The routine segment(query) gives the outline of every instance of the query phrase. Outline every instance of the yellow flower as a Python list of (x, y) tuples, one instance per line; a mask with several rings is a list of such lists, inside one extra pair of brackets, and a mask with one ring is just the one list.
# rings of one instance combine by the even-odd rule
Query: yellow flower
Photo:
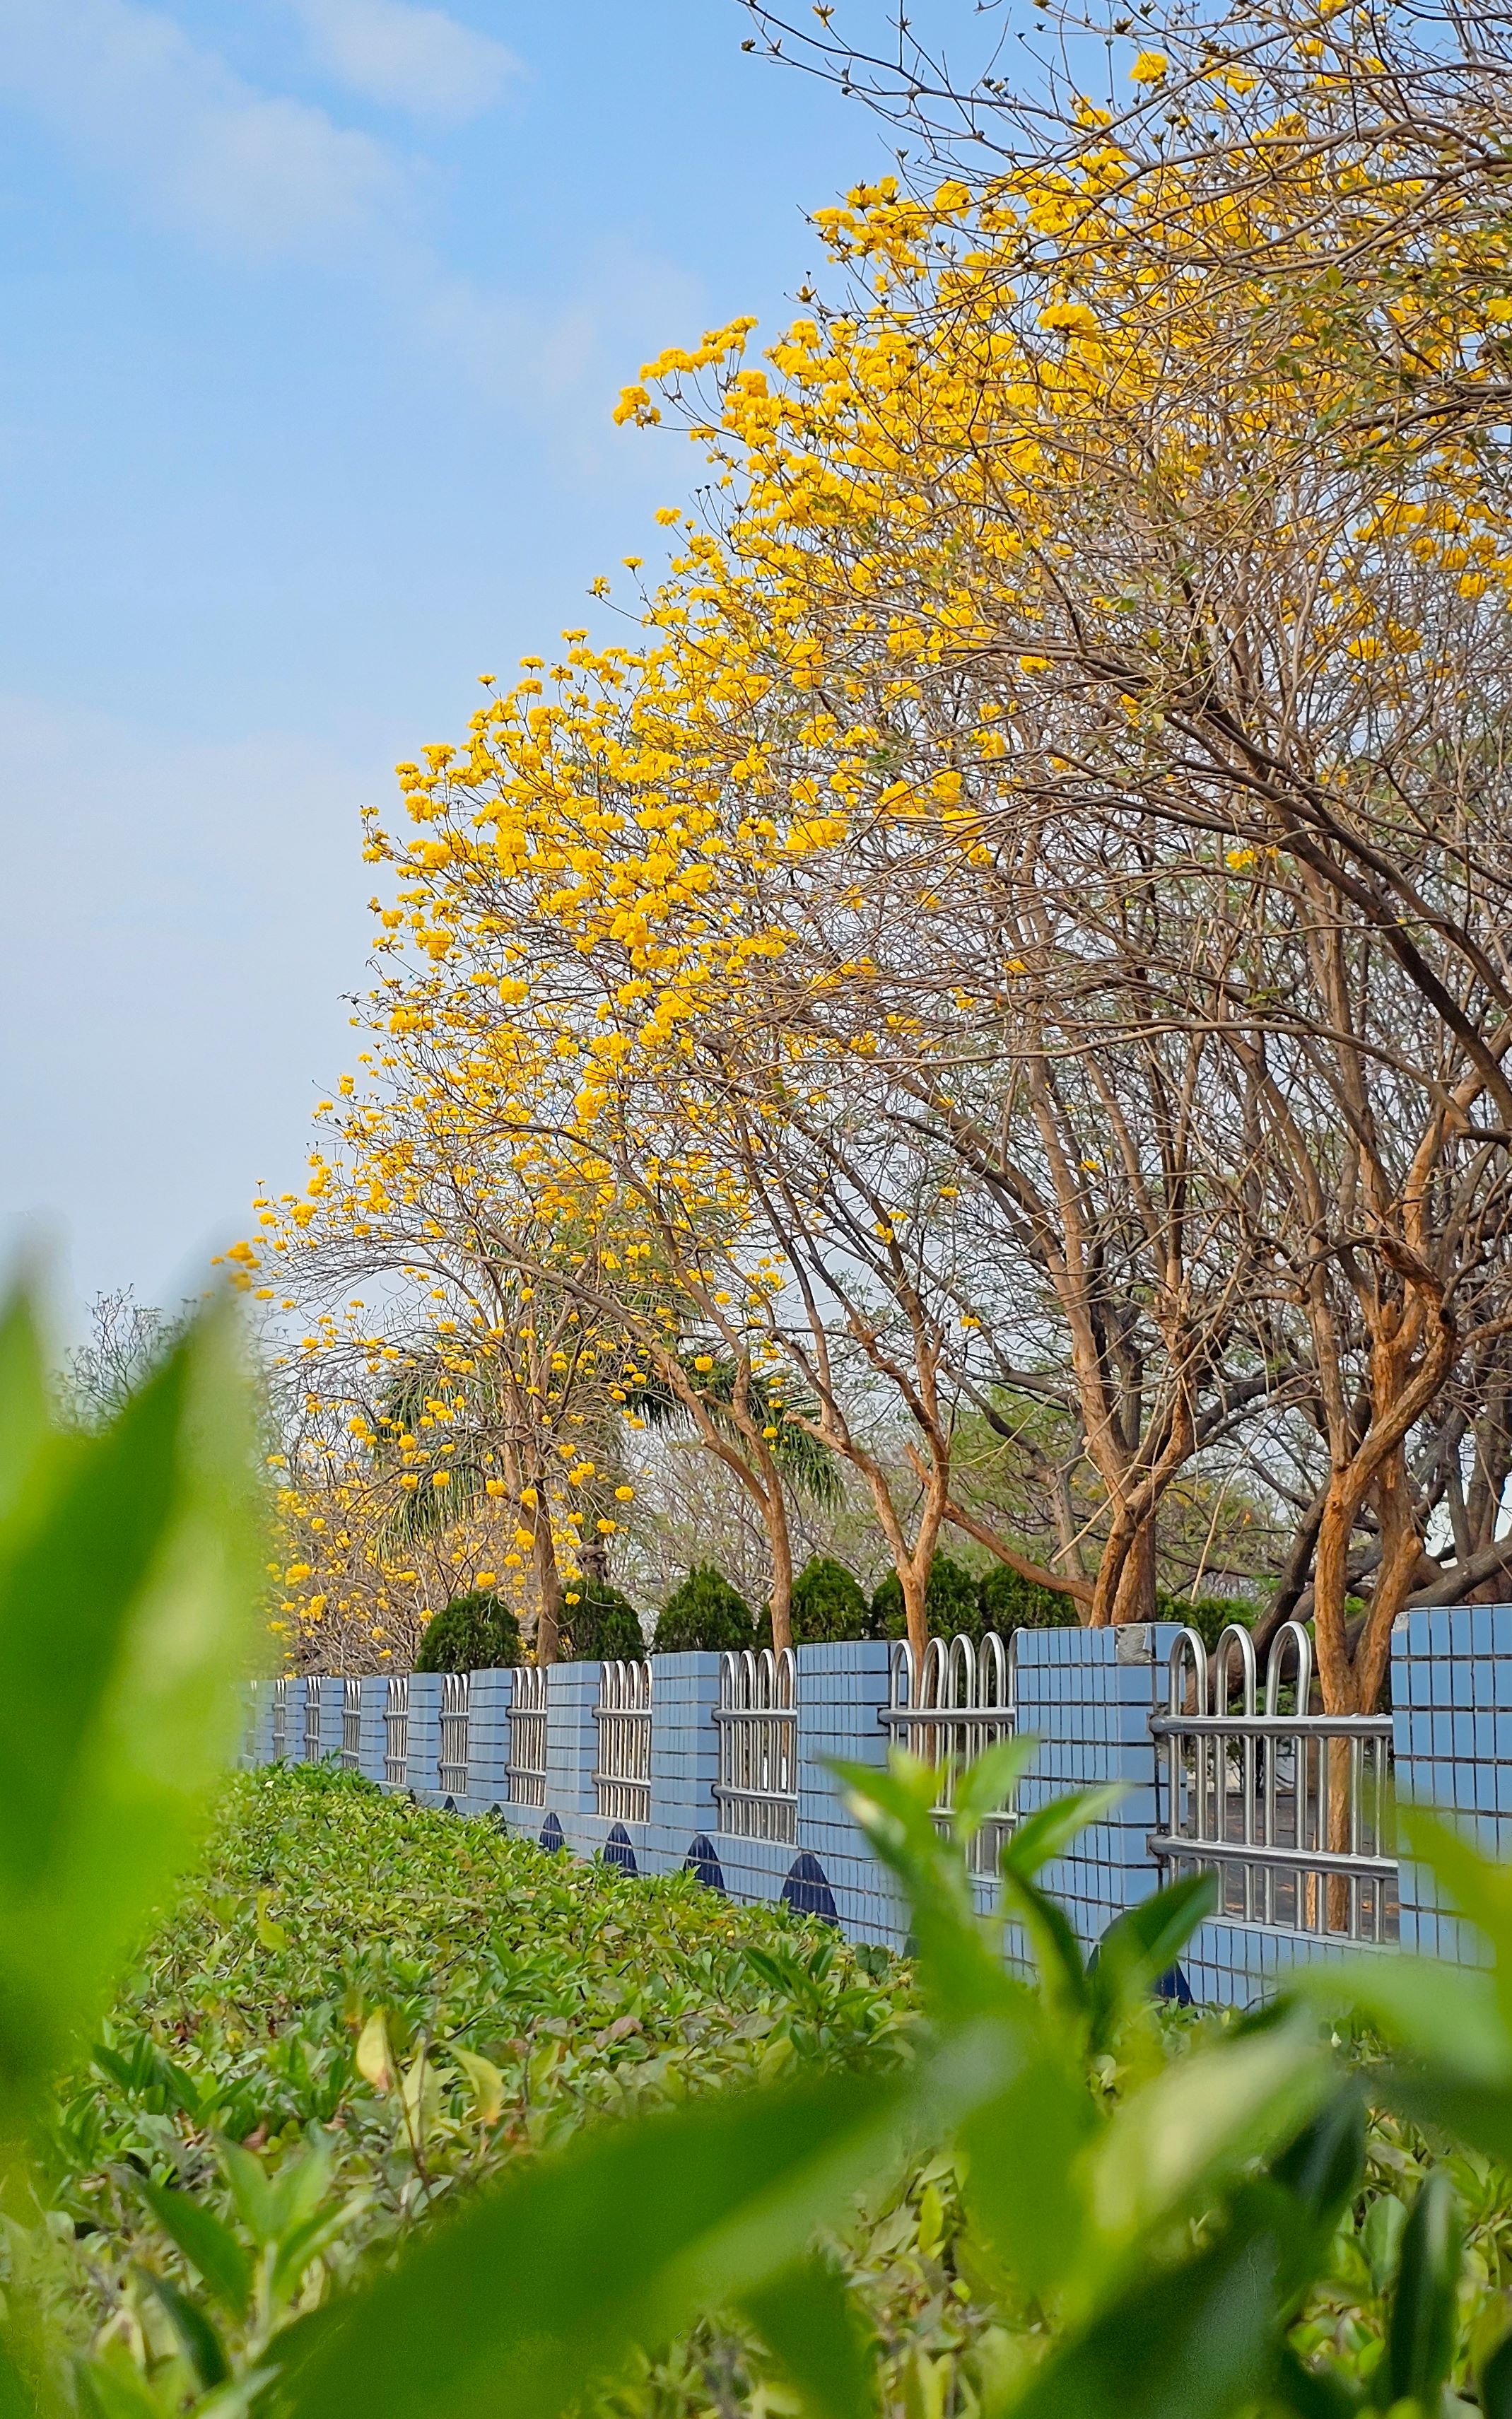
[(1082, 335), (1101, 333), (1100, 323), (1090, 307), (1084, 303), (1067, 301), (1049, 305), (1039, 314), (1038, 325), (1054, 332)]
[(1167, 72), (1169, 63), (1166, 54), (1155, 50), (1146, 50), (1139, 54), (1130, 70), (1131, 81), (1140, 85), (1152, 85), (1162, 81)]

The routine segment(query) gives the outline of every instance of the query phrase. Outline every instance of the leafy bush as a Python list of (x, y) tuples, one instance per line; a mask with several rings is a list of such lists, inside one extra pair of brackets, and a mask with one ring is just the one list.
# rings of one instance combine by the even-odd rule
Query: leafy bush
[(979, 1599), (982, 1630), (1007, 1635), (1016, 1627), (1046, 1628), (1079, 1626), (1080, 1610), (1074, 1597), (1032, 1582), (1005, 1564), (995, 1563), (979, 1581)]
[(792, 1603), (792, 1632), (795, 1644), (844, 1641), (867, 1636), (868, 1610), (866, 1595), (852, 1573), (833, 1558), (812, 1556), (794, 1584)]
[(567, 1660), (640, 1660), (645, 1654), (645, 1645), (640, 1618), (622, 1592), (606, 1583), (583, 1580), (568, 1591), (563, 1614)]
[(457, 1672), (516, 1667), (521, 1662), (521, 1643), (517, 1617), (504, 1600), (489, 1591), (476, 1590), (453, 1599), (426, 1626), (414, 1664), (418, 1672)]
[(657, 1620), (652, 1652), (721, 1651), (751, 1647), (756, 1641), (756, 1621), (750, 1608), (729, 1581), (712, 1564), (696, 1565), (663, 1608)]
[[(931, 1636), (946, 1640), (962, 1633), (975, 1640), (980, 1635), (981, 1616), (977, 1581), (964, 1566), (943, 1551), (935, 1556), (926, 1590), (926, 1614)], [(880, 1639), (903, 1638), (906, 1634), (903, 1591), (895, 1572), (881, 1581), (872, 1599), (870, 1634)]]

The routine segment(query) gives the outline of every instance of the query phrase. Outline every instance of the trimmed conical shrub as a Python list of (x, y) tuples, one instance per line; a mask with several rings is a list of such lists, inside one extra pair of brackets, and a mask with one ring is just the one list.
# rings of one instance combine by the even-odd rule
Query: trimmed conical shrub
[(517, 1617), (502, 1598), (487, 1591), (474, 1591), (454, 1599), (426, 1626), (416, 1658), (416, 1672), (466, 1672), (518, 1666), (522, 1658)]
[(792, 1633), (795, 1644), (843, 1641), (864, 1638), (869, 1617), (866, 1595), (852, 1573), (833, 1558), (813, 1556), (794, 1584), (792, 1606)]
[[(624, 1594), (607, 1583), (580, 1580), (568, 1588), (563, 1610), (563, 1629), (570, 1642), (568, 1660), (640, 1660), (646, 1650), (640, 1616)], [(570, 1600), (575, 1594), (579, 1598), (576, 1605)]]
[(652, 1652), (719, 1651), (750, 1647), (756, 1642), (756, 1623), (750, 1608), (728, 1580), (711, 1565), (697, 1565), (667, 1602), (658, 1617)]

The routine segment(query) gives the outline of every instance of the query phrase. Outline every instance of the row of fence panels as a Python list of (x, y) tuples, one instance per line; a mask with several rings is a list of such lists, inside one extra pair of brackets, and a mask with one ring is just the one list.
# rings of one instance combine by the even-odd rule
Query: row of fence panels
[(835, 1804), (834, 1762), (876, 1763), (901, 1746), (935, 1769), (935, 1821), (949, 1826), (961, 1769), (1020, 1733), (1037, 1744), (1020, 1780), (976, 1828), (967, 1857), (983, 1904), (1014, 1820), (1064, 1791), (1117, 1783), (1123, 1795), (1047, 1872), (1085, 1939), (1165, 1878), (1199, 1870), (1215, 1875), (1217, 1904), (1174, 1986), (1216, 2002), (1257, 1999), (1290, 1964), (1361, 1944), (1387, 1952), (1399, 1943), (1465, 1959), (1477, 1951), (1417, 1870), (1398, 1864), (1389, 1818), (1393, 1792), (1442, 1805), (1494, 1848), (1512, 1847), (1512, 1607), (1454, 1617), (1410, 1615), (1394, 1639), (1393, 1713), (1360, 1718), (1323, 1714), (1306, 1630), (1285, 1624), (1260, 1671), (1248, 1632), (1231, 1627), (1210, 1653), (1196, 1634), (1167, 1624), (933, 1641), (918, 1663), (902, 1641), (473, 1673), (276, 1681), (260, 1687), (249, 1715), (245, 1760), (334, 1761), (394, 1789), (472, 1811), (491, 1808), (514, 1829), (642, 1872), (686, 1865), (738, 1897), (784, 1897), (798, 1910), (831, 1915), (863, 1937), (901, 1940), (906, 1926), (895, 1893)]

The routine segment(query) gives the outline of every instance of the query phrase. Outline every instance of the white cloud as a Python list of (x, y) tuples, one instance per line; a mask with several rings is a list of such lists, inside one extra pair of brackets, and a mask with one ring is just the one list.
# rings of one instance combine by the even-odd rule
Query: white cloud
[(382, 144), (361, 131), (340, 128), (322, 109), (291, 98), (260, 94), (156, 9), (127, 0), (0, 0), (0, 96), (18, 100), (90, 162), (125, 173), (157, 213), (217, 246), (250, 254), (324, 251), (367, 233), (393, 215), (404, 193), (404, 173)]
[(478, 114), (493, 104), (520, 64), (503, 43), (463, 24), (440, 8), (411, 5), (409, 0), (292, 0), (319, 61), (354, 91), (371, 100), (423, 116), (457, 118)]
[[(610, 397), (667, 333), (700, 324), (702, 304), (696, 283), (667, 263), (613, 248), (584, 264), (569, 293), (535, 302), (456, 273), (424, 232), (426, 163), (296, 96), (260, 92), (147, 0), (0, 0), (0, 97), (25, 109), (91, 169), (109, 174), (135, 206), (215, 251), (242, 258), (301, 256), (338, 261), (343, 274), (363, 275), (486, 403), (550, 413), (552, 440), (597, 465), (606, 457)], [(477, 105), (514, 66), (503, 47), (437, 10), (389, 0), (291, 0), (311, 28), (345, 60), (347, 79), (375, 93), (385, 80), (434, 111)]]

